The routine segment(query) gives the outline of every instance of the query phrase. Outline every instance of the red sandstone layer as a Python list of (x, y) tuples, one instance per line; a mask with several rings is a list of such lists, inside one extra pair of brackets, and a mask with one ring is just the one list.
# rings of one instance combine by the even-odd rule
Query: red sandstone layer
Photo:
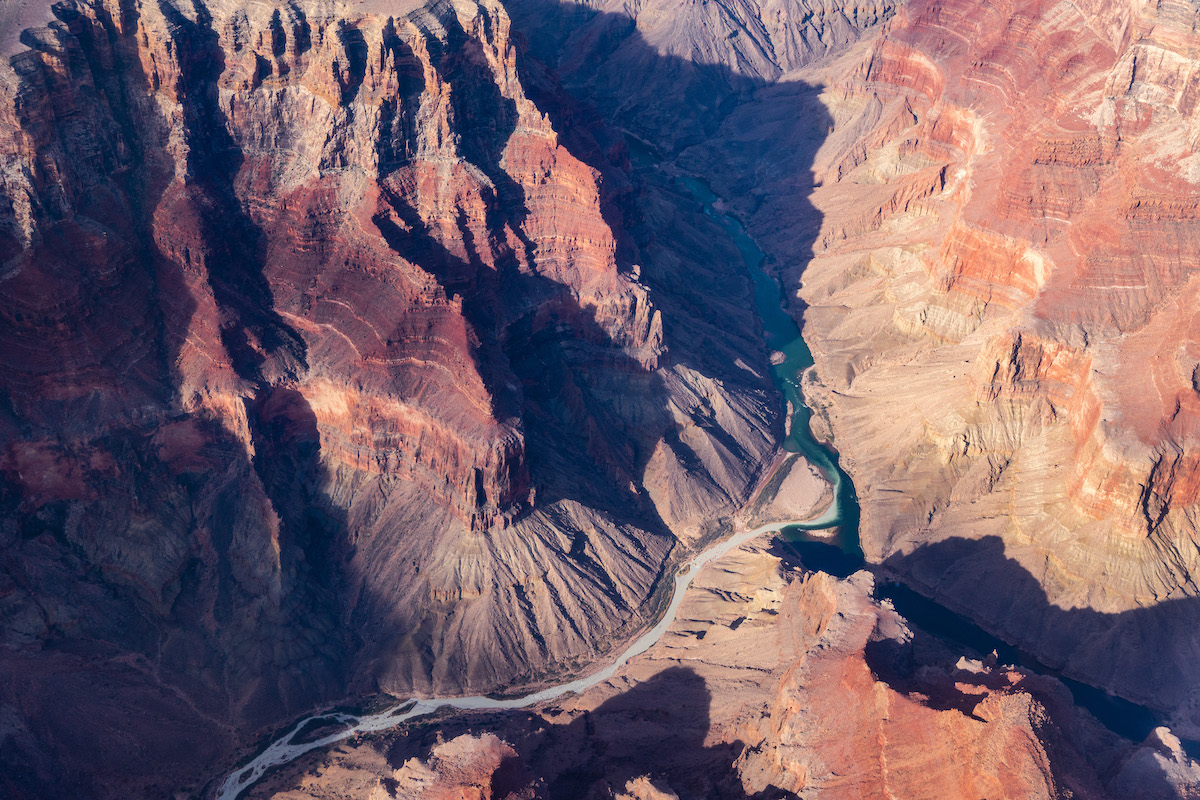
[[(776, 446), (780, 421), (746, 281), (726, 236), (667, 187), (634, 184), (612, 131), (582, 122), (549, 73), (518, 50), (505, 10), (491, 2), (381, 8), (334, 4), (118, 3), (99, 0), (56, 5), (53, 22), (7, 42), (0, 88), (0, 521), (3, 705), (15, 709), (15, 758), (33, 765), (0, 785), (18, 792), (51, 785), (97, 796), (164, 795), (204, 777), (259, 731), (318, 702), (371, 691), (484, 692), (589, 659), (636, 630), (678, 538), (689, 540), (744, 502)], [(112, 748), (100, 757), (73, 747), (71, 720), (44, 712), (55, 692), (78, 700), (78, 712)], [(143, 749), (141, 718), (157, 719), (172, 758)], [(196, 726), (211, 748), (189, 753), (173, 737)], [(42, 669), (62, 677), (54, 684), (33, 677)]]

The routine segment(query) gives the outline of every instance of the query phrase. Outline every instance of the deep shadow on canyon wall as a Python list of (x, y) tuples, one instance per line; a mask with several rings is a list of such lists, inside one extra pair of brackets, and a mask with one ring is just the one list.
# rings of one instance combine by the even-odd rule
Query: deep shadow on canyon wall
[[(525, 235), (509, 250), (493, 241), (486, 243), (499, 255), (493, 272), (478, 257), (483, 246), (460, 221), (466, 259), (450, 252), (399, 197), (388, 197), (408, 230), (379, 217), (375, 221), (391, 249), (435, 275), (448, 292), (463, 298), (464, 311), (481, 340), (480, 351), (493, 374), (488, 388), (517, 410), (525, 424), (527, 465), (537, 507), (563, 499), (583, 502), (613, 519), (666, 535), (668, 529), (640, 486), (659, 437), (678, 452), (687, 452), (684, 434), (670, 413), (671, 395), (659, 372), (628, 356), (565, 285), (520, 268), (528, 260), (537, 258), (536, 246)], [(658, 365), (679, 365), (729, 385), (748, 384), (743, 360), (760, 369), (753, 381), (754, 390), (775, 395), (767, 379), (765, 351), (742, 258), (718, 223), (703, 214), (703, 207), (667, 174), (631, 163), (628, 142), (585, 97), (572, 97), (530, 48), (519, 55), (518, 70), (527, 95), (550, 117), (562, 145), (599, 175), (602, 211), (617, 240), (617, 269), (638, 275), (664, 320), (664, 354)], [(522, 188), (505, 173), (503, 145), (513, 133), (517, 113), (490, 81), (468, 79), (479, 66), (472, 45), (451, 22), (447, 50), (440, 54), (442, 77), (455, 86), (471, 86), (473, 93), (455, 100), (464, 157), (488, 177), (493, 186), (490, 226), (521, 228), (532, 213)], [(709, 126), (719, 123), (707, 101), (722, 97), (722, 114), (765, 83), (710, 65), (693, 65), (659, 54), (641, 39), (626, 16), (588, 12), (587, 19), (620, 28), (648, 75), (696, 71), (706, 90), (662, 100), (680, 119), (697, 117)], [(352, 628), (377, 626), (395, 597), (374, 593), (362, 574), (351, 574), (346, 582), (361, 585)], [(815, 101), (797, 115), (823, 132), (829, 121)], [(540, 21), (552, 26), (579, 7), (539, 7)], [(698, 421), (708, 435), (738, 450), (727, 433), (709, 419)], [(586, 535), (578, 536), (569, 557), (586, 563)], [(820, 216), (811, 208), (798, 217), (816, 231)], [(507, 373), (518, 379), (519, 392), (502, 385)], [(690, 272), (680, 268), (689, 258), (706, 268)], [(782, 438), (782, 409), (775, 415), (775, 438)], [(704, 106), (690, 104), (696, 93), (707, 98)], [(815, 136), (808, 162), (821, 141)], [(372, 676), (360, 673), (360, 687)]]
[[(1200, 631), (1200, 599), (1167, 599), (1153, 606), (1110, 614), (1087, 608), (1066, 609), (1052, 603), (1036, 577), (1006, 553), (1002, 539), (990, 536), (977, 539), (954, 537), (921, 546), (874, 566), (825, 542), (777, 540), (769, 550), (791, 568), (818, 569), (843, 579), (864, 568), (877, 580), (876, 597), (888, 599), (912, 627), (914, 639), (901, 648), (888, 641), (873, 643), (866, 654), (877, 676), (901, 693), (922, 692), (932, 702), (970, 714), (978, 699), (945, 686), (921, 686), (918, 667), (926, 663), (952, 670), (960, 654), (983, 659), (995, 651), (1000, 663), (1020, 665), (1063, 678), (1076, 701), (1115, 733), (1137, 742), (1145, 739), (1157, 725), (1170, 724), (1183, 739), (1196, 739), (1187, 712), (1191, 686), (1187, 678), (1200, 642), (1200, 635), (1176, 636), (1178, 629)], [(1032, 653), (1031, 647), (1048, 639), (1045, 632), (1053, 632), (1054, 648)], [(1184, 713), (1172, 719), (1172, 714), (1181, 707)], [(1119, 643), (1137, 641), (1137, 648)]]
[[(602, 212), (618, 241), (617, 270), (640, 273), (665, 326), (663, 353), (651, 364), (633, 357), (619, 341), (627, 332), (607, 330), (569, 284), (527, 268), (538, 259), (537, 247), (523, 227), (535, 215), (524, 188), (505, 171), (505, 146), (516, 129), (518, 114), (480, 65), (479, 49), (453, 19), (446, 21), (447, 46), (430, 43), (442, 79), (457, 89), (453, 103), (463, 158), (490, 179), (487, 242), (460, 219), (456, 222), (465, 254), (457, 254), (426, 227), (416, 209), (395, 193), (384, 190), (403, 227), (380, 215), (373, 220), (392, 249), (436, 277), (447, 293), (461, 299), (464, 313), (479, 338), (485, 378), (502, 411), (519, 414), (524, 427), (526, 466), (534, 500), (512, 518), (518, 525), (562, 499), (582, 504), (617, 522), (634, 525), (666, 540), (671, 534), (645, 489), (648, 462), (660, 440), (680, 454), (688, 452), (662, 372), (673, 365), (765, 398), (765, 353), (738, 253), (715, 222), (699, 213), (700, 206), (665, 183), (650, 190), (629, 178), (623, 141), (588, 111), (575, 105), (536, 62), (523, 59), (518, 70), (525, 89), (551, 117), (572, 155), (595, 168), (601, 187)], [(383, 629), (388, 612), (409, 599), (374, 591), (368, 573), (352, 563), (348, 580), (362, 585), (353, 625)], [(623, 603), (620, 590), (587, 550), (588, 531), (578, 530), (567, 557), (615, 603)], [(711, 417), (697, 420), (704, 435), (739, 453), (741, 447)], [(751, 378), (734, 363), (740, 356), (763, 367)], [(426, 555), (420, 542), (412, 542), (414, 570)], [(412, 638), (421, 643), (437, 634), (423, 625)], [(652, 204), (657, 225), (646, 225), (642, 212)], [(516, 589), (523, 612), (529, 607), (524, 586)], [(512, 663), (506, 674), (519, 677), (525, 665)], [(516, 242), (504, 242), (503, 231), (516, 227)], [(473, 691), (488, 691), (496, 685), (463, 684)], [(631, 619), (639, 609), (625, 604), (622, 615)], [(680, 266), (698, 262), (701, 268), (685, 274)], [(564, 622), (575, 630), (587, 625), (568, 617)], [(403, 163), (398, 149), (391, 149), (392, 165)], [(484, 263), (484, 253), (494, 255), (495, 269)], [(777, 404), (772, 405), (775, 428), (780, 428)], [(692, 238), (687, 244), (677, 240), (676, 230)]]
[[(223, 67), (222, 51), (206, 13), (191, 21), (163, 5), (184, 47), (178, 91), (188, 152), (186, 195), (164, 198), (169, 173), (149, 144), (165, 122), (156, 113), (142, 64), (111, 27), (95, 26), (69, 4), (56, 7), (59, 29), (27, 32), (21, 40), (34, 51), (64, 49), (70, 70), (55, 83), (24, 88), (57, 96), (76, 87), (83, 106), (48, 118), (20, 118), (38, 149), (31, 170), (67, 165), (74, 197), (42, 197), (46, 235), (26, 252), (2, 251), (0, 260), (27, 260), (4, 284), (2, 440), (0, 594), (4, 599), (3, 706), (15, 724), (0, 743), (0, 793), (13, 797), (105, 796), (119, 786), (136, 795), (160, 796), (207, 761), (225, 757), (237, 727), (253, 730), (340, 691), (351, 641), (339, 632), (329, 564), (345, 533), (345, 522), (323, 496), (316, 417), (285, 378), (304, 368), (305, 344), (279, 317), (261, 262), (260, 234), (236, 200), (232, 184), (243, 162), (218, 102), (215, 82)], [(255, 455), (216, 421), (193, 417), (181, 408), (180, 352), (201, 289), (211, 293), (218, 316), (211, 333), (246, 386), (244, 412)], [(274, 538), (279, 564), (278, 583), (251, 591), (234, 575), (245, 535)], [(187, 253), (183, 263), (162, 251), (153, 227), (158, 207), (184, 208), (186, 236), (170, 243)], [(22, 469), (33, 452), (62, 481), (32, 488)], [(97, 249), (89, 220), (102, 222), (123, 251)], [(140, 581), (139, 568), (172, 575), (161, 595)], [(30, 55), (12, 59), (19, 75), (40, 78)], [(138, 11), (131, 4), (120, 8), (123, 26), (135, 25)], [(22, 595), (46, 611), (32, 618)], [(39, 112), (38, 97), (17, 110)]]
[[(654, 290), (652, 297), (674, 313), (664, 312), (668, 359), (731, 383), (745, 378), (735, 364), (763, 348), (760, 322), (749, 333), (733, 318), (698, 337), (684, 322), (714, 315), (714, 303), (735, 293), (744, 297), (745, 310), (753, 312), (753, 295), (742, 295), (743, 287), (700, 273), (690, 275), (658, 267), (673, 248), (730, 264), (730, 273), (744, 280), (740, 254), (728, 246), (728, 233), (700, 214), (702, 207), (676, 179), (679, 174), (694, 175), (719, 187), (745, 182), (711, 172), (696, 151), (721, 146), (718, 134), (730, 113), (778, 83), (753, 74), (755, 65), (743, 70), (661, 54), (661, 48), (644, 40), (635, 18), (577, 3), (548, 0), (514, 0), (506, 4), (515, 27), (528, 43), (520, 61), (530, 95), (553, 121), (563, 143), (573, 154), (600, 172), (607, 191), (603, 211), (613, 230), (621, 233), (617, 256), (622, 269), (638, 264), (642, 282)], [(789, 211), (788, 223), (796, 232), (792, 252), (767, 255), (766, 272), (777, 276), (786, 263), (808, 263), (822, 222), (822, 213), (806, 199), (814, 189), (813, 159), (833, 124), (818, 96), (821, 88), (792, 80), (778, 102), (793, 113), (797, 125), (810, 133), (788, 142), (788, 163), (799, 166), (792, 180), (799, 200)], [(673, 229), (656, 216), (653, 198), (670, 195), (680, 209), (709, 224)], [(760, 166), (773, 163), (781, 154), (767, 150), (742, 158)], [(801, 321), (802, 303), (786, 290), (790, 312)], [(783, 413), (776, 422), (777, 439), (782, 439)], [(727, 164), (713, 164), (714, 169), (730, 170)]]
[[(263, 263), (262, 235), (236, 196), (235, 182), (245, 163), (218, 100), (222, 45), (205, 10), (191, 20), (161, 6), (190, 47), (179, 89), (189, 147), (187, 191), (168, 200), (192, 225), (184, 259), (162, 252), (153, 230), (167, 175), (139, 125), (162, 124), (146, 99), (149, 83), (123, 34), (88, 26), (68, 4), (57, 11), (71, 37), (33, 33), (23, 39), (34, 50), (67, 44), (74, 67), (106, 78), (82, 94), (118, 123), (109, 131), (80, 130), (76, 120), (27, 120), (44, 160), (86, 164), (78, 194), (47, 214), (55, 233), (31, 255), (37, 267), (3, 283), (3, 446), (44, 441), (50, 469), (80, 471), (83, 493), (33, 492), (10, 463), (1, 477), (3, 597), (25, 594), (59, 612), (45, 627), (6, 617), (3, 704), (20, 729), (0, 743), (0, 789), (12, 797), (154, 796), (209, 780), (239, 742), (316, 704), (341, 698), (347, 685), (369, 686), (371, 675), (354, 672), (362, 627), (388, 624), (367, 613), (344, 625), (348, 608), (372, 609), (371, 586), (350, 597), (361, 576), (348, 574), (353, 536), (345, 512), (326, 491), (332, 480), (315, 414), (295, 383), (312, 365), (303, 336), (284, 320)], [(665, 437), (679, 439), (658, 377), (627, 357), (560, 283), (516, 272), (517, 252), (490, 274), (447, 253), (416, 224), (408, 233), (379, 226), (392, 249), (435, 274), (449, 292), (460, 289), (487, 368), (507, 364), (523, 386), (510, 394), (495, 380), (496, 395), (526, 420), (530, 477), (543, 504), (565, 496), (653, 530), (664, 530), (651, 505), (631, 501), (620, 480), (641, 480), (649, 454), (632, 433), (614, 446), (612, 431), (665, 428)], [(605, 219), (614, 227), (621, 270), (639, 269), (663, 313), (666, 358), (717, 379), (746, 381), (735, 359), (767, 364), (740, 255), (717, 224), (665, 174), (631, 168), (625, 143), (585, 98), (567, 98), (552, 72), (531, 57), (520, 61), (521, 78), (573, 154), (600, 173)], [(660, 112), (711, 133), (723, 115), (764, 84), (718, 67), (661, 56), (641, 40), (629, 18), (549, 5), (535, 9), (560, 30), (596, 19), (620, 34), (648, 75), (694, 73), (697, 83), (676, 97), (664, 92)], [(243, 394), (254, 456), (216, 423), (196, 420), (180, 407), (180, 348), (205, 286), (219, 317), (210, 333), (227, 353)], [(495, 185), (489, 227), (521, 227), (531, 211), (500, 163), (515, 118), (483, 76), (483, 105), (461, 112), (463, 151)], [(178, 576), (165, 597), (144, 597), (103, 548), (136, 525), (149, 531), (140, 548), (178, 550)], [(564, 383), (585, 382), (595, 370), (612, 370), (652, 402), (631, 422), (617, 405), (586, 403), (586, 418), (564, 417), (558, 401)], [(237, 549), (268, 520), (259, 502), (277, 517), (280, 581), (254, 594), (234, 574)], [(114, 345), (96, 356), (95, 387), (83, 398), (39, 397), (40, 381), (95, 340)], [(101, 219), (133, 245), (113, 258), (119, 271), (90, 270), (72, 215)], [(164, 462), (165, 432), (194, 431), (200, 436), (185, 469)], [(745, 304), (738, 322), (711, 318), (714, 298)], [(61, 294), (75, 298), (45, 313), (29, 309), (25, 299)], [(713, 266), (704, 274), (679, 274), (679, 249)], [(802, 119), (819, 131), (827, 124), (807, 104)], [(120, 8), (130, 31), (139, 11), (126, 3)], [(814, 209), (804, 209), (805, 225), (820, 221)], [(472, 271), (485, 277), (476, 285), (460, 277)]]
[[(1190, 719), (1188, 700), (1195, 696), (1189, 677), (1200, 649), (1200, 598), (1167, 599), (1151, 606), (1110, 614), (1085, 607), (1065, 609), (1050, 602), (1043, 588), (1031, 573), (1005, 553), (1003, 540), (990, 535), (981, 539), (951, 538), (915, 548), (910, 553), (893, 556), (882, 565), (884, 575), (897, 575), (913, 588), (975, 621), (984, 629), (1021, 648), (1038, 643), (1037, 661), (1080, 682), (1112, 691), (1129, 700), (1169, 714), (1178, 710), (1184, 712), (1171, 722), (1184, 738), (1195, 738), (1195, 722)], [(1136, 737), (1139, 731), (1127, 730), (1124, 735)], [(1180, 630), (1192, 631), (1188, 636), (1178, 636)], [(970, 598), (969, 606), (961, 598)]]
[[(663, 54), (643, 38), (634, 19), (625, 14), (599, 11), (584, 4), (546, 0), (516, 0), (505, 5), (526, 44), (518, 59), (528, 94), (551, 119), (563, 145), (601, 175), (603, 215), (618, 238), (617, 259), (621, 271), (637, 270), (656, 304), (664, 311), (665, 360), (732, 383), (745, 381), (738, 359), (758, 365), (765, 346), (742, 259), (723, 227), (704, 214), (704, 205), (677, 181), (678, 168), (658, 169), (685, 149), (715, 134), (730, 112), (771, 82), (716, 65)], [(810, 167), (832, 121), (817, 98), (818, 88), (801, 84), (792, 97), (798, 123), (815, 131), (796, 161)], [(795, 209), (794, 224), (808, 232), (789, 260), (808, 262), (822, 218), (817, 209), (807, 202)], [(681, 252), (721, 268), (688, 274), (669, 267)], [(608, 57), (621, 50), (622, 80), (601, 83)], [(810, 168), (795, 177), (798, 184), (812, 190), (813, 176)], [(777, 439), (782, 439), (784, 416), (780, 411), (775, 426)], [(642, 97), (653, 93), (655, 106), (646, 109)], [(665, 119), (673, 129), (668, 137), (659, 126)], [(691, 321), (702, 318), (713, 324), (700, 328)], [(740, 315), (755, 318), (749, 330)], [(678, 442), (678, 431), (671, 429), (666, 436)], [(638, 470), (645, 470), (645, 457), (639, 459)], [(560, 64), (570, 75), (559, 75)]]
[[(514, 102), (502, 95), (486, 67), (479, 43), (450, 19), (444, 50), (429, 42), (442, 79), (458, 90), (451, 96), (463, 159), (479, 169), (491, 183), (487, 225), (492, 240), (479, 242), (460, 215), (457, 225), (467, 257), (456, 255), (439, 240), (405, 198), (385, 187), (385, 195), (407, 230), (380, 214), (373, 220), (391, 250), (435, 276), (448, 295), (461, 297), (465, 314), (479, 340), (476, 356), (500, 419), (519, 418), (525, 426), (528, 477), (534, 491), (532, 504), (517, 498), (517, 521), (536, 507), (565, 497), (604, 510), (617, 519), (635, 523), (667, 536), (667, 528), (643, 495), (621, 490), (641, 478), (647, 455), (637, 440), (635, 427), (667, 428), (666, 392), (652, 369), (626, 353), (568, 286), (527, 269), (538, 257), (537, 247), (523, 229), (531, 213), (524, 189), (504, 169), (504, 149), (519, 121)], [(581, 410), (560, 405), (564, 388), (586, 385), (589, 371), (617, 373), (629, 384), (630, 394), (650, 397), (649, 420), (622, 419), (618, 410), (593, 401)], [(405, 156), (392, 152), (380, 171), (403, 165)], [(516, 246), (502, 240), (505, 228), (516, 232)], [(494, 268), (485, 262), (483, 250), (495, 258)]]

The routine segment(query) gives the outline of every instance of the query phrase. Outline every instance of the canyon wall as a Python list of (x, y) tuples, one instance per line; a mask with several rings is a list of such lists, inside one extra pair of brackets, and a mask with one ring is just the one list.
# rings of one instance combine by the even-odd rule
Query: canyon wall
[(513, 19), (526, 25), (533, 50), (563, 73), (564, 86), (655, 147), (674, 168), (704, 176), (744, 221), (785, 284), (817, 362), (805, 385), (818, 431), (837, 448), (862, 500), (862, 545), (868, 558), (1027, 649), (1051, 667), (1174, 715), (1176, 728), (1200, 736), (1197, 683), (1197, 439), (1200, 407), (1195, 312), (1197, 297), (1197, 9), (1187, 2), (912, 2), (905, 3), (569, 4), (547, 25), (544, 3), (513, 0)]
[[(768, 254), (817, 359), (804, 384), (818, 431), (836, 447), (859, 492), (866, 557), (1070, 675), (1171, 714), (1177, 733), (1200, 737), (1196, 584), (1200, 353), (1197, 349), (1197, 9), (1186, 2), (932, 2), (556, 3), (533, 0), (415, 3), (67, 2), (8, 1), (0, 10), (0, 670), (2, 789), (13, 795), (155, 796), (199, 787), (258, 733), (319, 702), (375, 691), (478, 692), (537, 680), (587, 662), (641, 625), (679, 542), (700, 541), (747, 498), (783, 427), (741, 257), (721, 227), (672, 180), (680, 171), (704, 176)], [(1032, 775), (1053, 756), (1028, 744), (1055, 710), (1006, 690), (983, 711), (1018, 724), (1012, 737), (978, 728), (980, 759), (1018, 759)], [(774, 741), (798, 743), (790, 761), (812, 776), (822, 727), (854, 719), (779, 717)], [(892, 710), (904, 704), (865, 679), (852, 648), (827, 666)], [(1092, 779), (1073, 753), (1033, 794)], [(912, 718), (942, 726), (921, 703)]]
[[(825, 428), (851, 468), (863, 505), (862, 547), (874, 559), (1070, 675), (1174, 714), (1176, 729), (1195, 736), (1196, 621), (1198, 401), (1196, 376), (1197, 205), (1194, 8), (1181, 4), (912, 4), (869, 51), (844, 59), (821, 100), (836, 122), (814, 165), (811, 201), (823, 215), (814, 261), (785, 269), (806, 305), (805, 323), (819, 363), (810, 394), (825, 411)], [(763, 236), (785, 247), (789, 236), (771, 203), (755, 212)]]
[(670, 186), (632, 180), (621, 140), (563, 94), (551, 74), (516, 46), (505, 10), (493, 1), (415, 4), (96, 2), (5, 6), (5, 20), (35, 25), (5, 39), (0, 95), (0, 581), (4, 792), (14, 795), (162, 796), (207, 779), (259, 733), (318, 702), (373, 692), (485, 692), (588, 661), (638, 628), (677, 543), (712, 533), (710, 522), (744, 503), (783, 428), (747, 280), (729, 237)]

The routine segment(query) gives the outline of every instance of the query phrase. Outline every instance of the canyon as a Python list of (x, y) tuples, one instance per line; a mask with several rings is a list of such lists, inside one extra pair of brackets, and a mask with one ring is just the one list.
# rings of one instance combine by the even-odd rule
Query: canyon
[[(547, 76), (521, 80), (507, 16), (497, 4), (449, 3), (406, 10), (334, 7), (87, 3), (54, 7), (50, 25), (26, 30), (10, 50), (3, 99), (3, 371), (4, 703), (9, 722), (6, 791), (154, 796), (194, 783), (271, 727), (314, 705), (372, 692), (481, 692), (528, 683), (614, 648), (643, 624), (680, 545), (714, 534), (714, 521), (745, 503), (783, 427), (745, 274), (707, 260), (709, 252), (737, 254), (718, 226), (670, 186), (644, 185), (629, 220), (632, 185), (603, 128), (568, 122), (574, 107)], [(91, 709), (92, 729), (76, 732), (75, 709)]]
[[(705, 570), (666, 637), (604, 684), (537, 710), (445, 717), (307, 756), (247, 791), (259, 797), (1177, 797), (1200, 791), (1182, 740), (1200, 739), (1196, 584), (1200, 351), (1196, 342), (1199, 9), (1181, 0), (643, 2), (515, 0), (355, 1), (0, 0), (0, 792), (16, 797), (203, 795), (265, 739), (314, 709), (371, 698), (509, 693), (546, 687), (612, 656), (659, 616), (677, 565), (728, 533), (748, 508), (758, 523), (806, 515), (833, 495), (862, 513), (840, 521), (873, 570), (836, 579), (778, 544), (758, 543)], [(924, 633), (876, 591), (884, 578), (901, 581), (1063, 674), (1146, 707), (1170, 725), (1136, 743), (1103, 729), (1057, 681)], [(813, 353), (796, 399), (772, 385), (772, 331), (741, 235), (749, 235)], [(801, 424), (835, 451), (783, 457)]]
[[(958, 2), (749, 4), (736, 7), (652, 3), (633, 12), (600, 2), (593, 13), (571, 8), (529, 34), (533, 52), (562, 71), (564, 84), (645, 141), (661, 143), (675, 168), (704, 176), (769, 256), (768, 270), (781, 278), (816, 361), (803, 386), (817, 435), (835, 446), (862, 503), (861, 545), (869, 561), (1018, 645), (1063, 673), (1161, 710), (1187, 736), (1195, 736), (1196, 592), (1196, 401), (1194, 304), (1196, 176), (1196, 5), (1176, 2), (992, 3)], [(541, 4), (515, 1), (514, 20), (549, 15)], [(673, 94), (692, 98), (666, 114), (649, 99)], [(649, 70), (640, 43), (661, 55)], [(642, 76), (646, 84), (616, 81), (621, 74)], [(673, 69), (669, 53), (687, 62)]]
[[(908, 5), (887, 35), (859, 58), (848, 58), (826, 105), (836, 122), (814, 165), (810, 201), (825, 215), (814, 260), (787, 268), (805, 303), (806, 330), (818, 361), (811, 395), (855, 480), (863, 506), (862, 543), (869, 558), (1069, 675), (1166, 712), (1178, 733), (1196, 736), (1195, 682), (1196, 432), (1195, 326), (1187, 320), (1195, 285), (1195, 112), (1192, 104), (1196, 8), (1185, 3)], [(792, 233), (766, 230), (774, 213), (766, 206), (754, 212), (761, 241), (782, 244)]]

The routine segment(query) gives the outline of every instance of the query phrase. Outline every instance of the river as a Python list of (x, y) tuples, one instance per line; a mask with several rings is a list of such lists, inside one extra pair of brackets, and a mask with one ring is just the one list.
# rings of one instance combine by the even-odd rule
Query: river
[[(1034, 656), (985, 631), (970, 620), (878, 572), (876, 566), (866, 563), (858, 538), (860, 510), (852, 482), (839, 465), (837, 455), (815, 440), (810, 428), (811, 411), (804, 401), (801, 385), (802, 375), (815, 362), (795, 320), (786, 310), (787, 305), (777, 280), (764, 272), (766, 257), (737, 219), (716, 209), (720, 201), (705, 181), (693, 176), (681, 176), (676, 180), (703, 205), (707, 214), (720, 222), (736, 244), (754, 283), (756, 308), (762, 321), (768, 347), (784, 355), (772, 368), (772, 376), (792, 412), (784, 448), (799, 453), (819, 467), (835, 487), (834, 533), (815, 536), (809, 531), (826, 526), (807, 524), (784, 526), (780, 536), (798, 554), (804, 567), (844, 578), (863, 568), (877, 574), (877, 598), (891, 600), (898, 613), (912, 624), (946, 642), (982, 655), (995, 651), (1001, 663), (1019, 665), (1037, 673), (1054, 676), (1070, 690), (1077, 705), (1082, 706), (1113, 732), (1133, 741), (1142, 741), (1164, 721), (1161, 714), (1068, 677), (1040, 663)], [(1183, 740), (1185, 750), (1194, 758), (1200, 757), (1200, 742)]]
[[(684, 570), (677, 572), (671, 602), (662, 618), (632, 643), (609, 665), (585, 677), (516, 698), (498, 699), (482, 696), (407, 700), (379, 713), (360, 716), (344, 713), (318, 714), (300, 721), (248, 763), (234, 772), (224, 781), (217, 795), (218, 800), (232, 800), (270, 769), (289, 762), (310, 751), (327, 747), (357, 734), (387, 730), (409, 720), (430, 714), (442, 708), (466, 710), (499, 710), (523, 708), (573, 693), (578, 693), (609, 679), (630, 659), (645, 652), (663, 636), (675, 618), (689, 586), (705, 565), (765, 533), (779, 531), (787, 523), (774, 523), (736, 534), (707, 548), (688, 562)], [(311, 722), (318, 720), (344, 725), (342, 729), (310, 742), (293, 742)], [(832, 505), (821, 517), (804, 524), (813, 526), (834, 524), (837, 506)]]
[[(852, 482), (840, 466), (837, 454), (814, 438), (810, 423), (812, 412), (804, 398), (801, 384), (805, 372), (814, 365), (814, 360), (795, 319), (789, 312), (779, 282), (764, 271), (766, 256), (735, 217), (716, 210), (720, 200), (702, 178), (684, 175), (676, 179), (692, 196), (703, 204), (705, 213), (723, 226), (740, 252), (746, 269), (753, 282), (754, 303), (763, 326), (763, 336), (768, 348), (778, 354), (771, 366), (772, 379), (784, 398), (786, 412), (790, 413), (782, 446), (786, 451), (800, 454), (819, 469), (833, 487), (835, 497), (833, 525), (810, 522), (785, 526), (784, 538), (796, 543), (808, 541), (834, 544), (848, 559), (863, 564), (863, 555), (859, 543), (859, 506)], [(823, 530), (821, 537), (813, 537), (808, 531)]]
[[(858, 538), (859, 506), (852, 482), (839, 465), (837, 456), (813, 438), (809, 423), (812, 413), (804, 401), (800, 380), (814, 361), (794, 318), (789, 314), (778, 282), (764, 271), (765, 256), (736, 218), (717, 210), (718, 198), (701, 178), (681, 175), (677, 181), (725, 228), (738, 248), (754, 285), (754, 302), (763, 323), (767, 347), (783, 355), (772, 367), (772, 376), (791, 412), (783, 448), (802, 455), (820, 469), (834, 487), (834, 501), (822, 515), (802, 523), (774, 523), (741, 532), (696, 554), (676, 576), (671, 602), (661, 619), (626, 648), (612, 663), (585, 677), (516, 698), (464, 697), (412, 699), (375, 714), (322, 713), (301, 720), (249, 762), (229, 775), (219, 789), (217, 800), (233, 800), (267, 771), (311, 751), (324, 748), (358, 734), (383, 731), (444, 708), (464, 710), (498, 710), (523, 708), (581, 691), (610, 679), (628, 660), (646, 651), (663, 636), (674, 620), (689, 586), (703, 566), (761, 535), (774, 531), (797, 552), (805, 567), (844, 578), (858, 569), (873, 569), (865, 562)], [(996, 650), (1004, 663), (1020, 664), (1036, 672), (1054, 675), (1067, 685), (1075, 699), (1115, 733), (1138, 742), (1162, 722), (1154, 712), (1081, 683), (1066, 679), (959, 615), (901, 585), (880, 581), (879, 597), (891, 600), (901, 615), (926, 632), (981, 655)], [(342, 729), (312, 741), (294, 741), (315, 720), (344, 725)], [(1199, 748), (1196, 743), (1184, 742), (1194, 756)]]
[[(382, 731), (441, 709), (481, 710), (518, 709), (581, 691), (611, 678), (630, 659), (646, 651), (663, 636), (674, 620), (688, 587), (704, 565), (767, 532), (780, 532), (799, 547), (808, 542), (831, 548), (862, 564), (862, 554), (857, 542), (858, 506), (851, 482), (837, 464), (837, 458), (813, 439), (809, 425), (811, 414), (803, 399), (800, 382), (804, 370), (814, 363), (795, 320), (784, 310), (779, 284), (762, 270), (765, 257), (735, 218), (714, 211), (716, 198), (701, 180), (681, 177), (685, 187), (705, 205), (706, 212), (725, 227), (738, 247), (754, 282), (754, 301), (762, 318), (767, 346), (784, 356), (772, 368), (772, 376), (791, 412), (784, 449), (802, 454), (821, 470), (834, 486), (834, 500), (823, 514), (801, 523), (773, 523), (742, 532), (709, 547), (688, 561), (685, 569), (677, 573), (671, 601), (663, 617), (625, 649), (611, 664), (588, 676), (517, 698), (498, 699), (481, 696), (408, 700), (379, 713), (359, 716), (343, 712), (318, 714), (301, 720), (251, 760), (228, 776), (219, 789), (218, 800), (233, 800), (267, 771), (305, 754), (361, 733)], [(340, 730), (312, 741), (298, 741), (302, 732), (317, 720), (344, 726)], [(811, 536), (809, 531), (823, 530), (821, 538)]]

